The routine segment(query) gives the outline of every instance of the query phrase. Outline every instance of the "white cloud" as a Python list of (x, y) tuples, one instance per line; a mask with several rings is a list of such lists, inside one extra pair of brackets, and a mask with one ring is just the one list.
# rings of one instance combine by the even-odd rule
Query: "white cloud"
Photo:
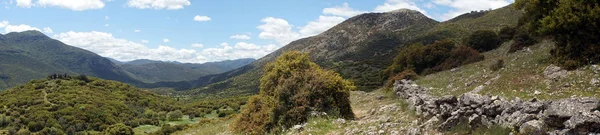
[(203, 44), (195, 43), (196, 44), (192, 44), (191, 47), (196, 48), (202, 48), (205, 46)]
[(247, 40), (251, 39), (251, 37), (247, 35), (239, 34), (237, 35), (230, 36), (230, 39)]
[(323, 14), (328, 15), (340, 16), (345, 17), (351, 17), (364, 13), (368, 12), (367, 11), (363, 11), (357, 10), (351, 8), (348, 3), (345, 3), (341, 6), (339, 6), (328, 8), (323, 9)]
[(162, 42), (166, 43), (170, 42), (170, 40), (166, 38), (162, 40), (164, 41)]
[(4, 28), (4, 32), (0, 31), (0, 33), (20, 32), (31, 30), (34, 30), (46, 33), (47, 34), (52, 34), (53, 32), (51, 28), (47, 27), (46, 27), (42, 29), (28, 25), (24, 24), (14, 25), (9, 25), (11, 24), (7, 21), (0, 21), (0, 28)]
[(53, 32), (54, 31), (50, 28), (48, 27), (44, 27), (46, 28), (43, 28), (43, 32), (48, 34), (52, 34)]
[(260, 38), (265, 39), (272, 39), (278, 42), (283, 45), (287, 44), (292, 41), (297, 39), (300, 38), (300, 34), (296, 32), (292, 31), (292, 25), (289, 24), (286, 20), (278, 18), (270, 17), (268, 17), (261, 20), (264, 24), (256, 27), (262, 31), (259, 35)]
[(374, 10), (374, 12), (387, 12), (396, 10), (401, 9), (409, 9), (418, 11), (422, 13), (427, 16), (428, 16), (426, 11), (420, 8), (413, 2), (409, 0), (388, 0), (382, 5), (377, 6)]
[(147, 40), (142, 40), (139, 42), (144, 43), (149, 43), (149, 41)]
[(156, 48), (150, 48), (142, 44), (123, 39), (115, 38), (112, 34), (108, 33), (92, 31), (93, 32), (76, 32), (71, 31), (64, 33), (56, 34), (52, 37), (67, 44), (85, 49), (97, 53), (102, 56), (116, 59), (122, 61), (129, 61), (137, 59), (146, 59), (166, 61), (174, 61), (194, 63), (199, 63), (208, 62), (207, 58), (203, 56), (197, 51), (190, 49), (177, 49), (167, 46), (161, 45)]
[(23, 24), (19, 24), (21, 25), (6, 25), (5, 28), (5, 33), (16, 32), (21, 32), (30, 30), (34, 30), (42, 32), (40, 31), (43, 31), (38, 28)]
[(227, 43), (221, 43), (221, 47), (213, 48), (207, 48), (202, 50), (201, 54), (203, 54), (203, 56), (207, 56), (210, 59), (214, 61), (228, 60), (246, 58), (260, 58), (274, 51), (280, 47), (278, 46), (273, 44), (265, 45), (258, 45), (250, 43), (243, 42), (239, 42), (232, 46), (231, 46)]
[(511, 3), (515, 1), (513, 0), (432, 0), (432, 2), (438, 5), (447, 6), (452, 8), (450, 11), (444, 14), (439, 18), (442, 20), (447, 20), (455, 17), (462, 14), (477, 10), (484, 10), (500, 8), (510, 4)]
[(105, 20), (109, 20), (111, 18), (109, 16), (105, 16)]
[(182, 9), (186, 6), (192, 5), (190, 4), (192, 3), (188, 0), (128, 0), (127, 4), (129, 7), (133, 7), (141, 9), (146, 9), (150, 8), (155, 9), (160, 9), (175, 10)]
[(32, 1), (30, 0), (16, 0), (16, 5), (19, 7), (26, 8), (30, 8), (32, 5)]
[(201, 22), (205, 21), (209, 21), (212, 19), (210, 17), (206, 16), (201, 16), (197, 15), (194, 17), (194, 21), (198, 21)]
[(138, 29), (134, 30), (134, 32), (138, 33), (142, 31), (140, 30), (136, 30)]
[(106, 24), (103, 26), (107, 27), (111, 25), (110, 24)]
[(313, 36), (321, 33), (322, 32), (327, 30), (344, 21), (346, 19), (345, 18), (333, 16), (319, 16), (319, 18), (318, 20), (309, 22), (308, 24), (300, 29), (300, 33), (302, 34), (302, 37)]
[(9, 23), (8, 21), (1, 21), (0, 24), (0, 28), (2, 28), (6, 27)]
[(76, 11), (80, 11), (96, 9), (102, 9), (105, 5), (103, 1), (101, 0), (38, 0), (36, 3), (37, 6), (48, 7), (57, 7), (64, 8)]

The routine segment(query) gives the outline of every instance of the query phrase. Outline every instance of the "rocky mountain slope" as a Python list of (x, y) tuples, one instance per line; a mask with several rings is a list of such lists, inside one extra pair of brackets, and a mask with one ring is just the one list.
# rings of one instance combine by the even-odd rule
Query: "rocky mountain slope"
[(297, 50), (309, 53), (311, 59), (321, 66), (338, 72), (345, 78), (352, 80), (361, 90), (370, 91), (383, 85), (381, 71), (390, 64), (398, 49), (408, 43), (420, 42), (427, 43), (442, 39), (449, 38), (457, 40), (474, 31), (481, 29), (498, 29), (504, 26), (515, 25), (521, 13), (509, 6), (491, 11), (486, 11), (475, 17), (464, 17), (450, 21), (440, 23), (425, 16), (419, 12), (405, 9), (384, 13), (368, 13), (353, 17), (316, 36), (306, 38), (295, 41), (245, 67), (218, 75), (209, 76), (198, 79), (194, 84), (197, 88), (189, 91), (185, 94), (202, 95), (219, 95), (223, 96), (240, 95), (250, 95), (258, 91), (258, 79), (261, 75), (263, 66), (285, 51), (292, 50)]

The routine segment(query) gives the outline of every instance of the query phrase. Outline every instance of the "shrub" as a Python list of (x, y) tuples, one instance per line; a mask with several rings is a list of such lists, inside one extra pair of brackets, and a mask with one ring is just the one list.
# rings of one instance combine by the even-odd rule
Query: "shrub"
[(555, 0), (549, 1), (527, 0), (518, 0), (514, 2), (516, 8), (525, 11), (525, 14), (520, 21), (529, 32), (533, 34), (552, 37), (556, 42), (555, 48), (551, 50), (552, 62), (568, 69), (573, 69), (588, 64), (600, 63), (600, 34), (600, 25), (597, 24), (600, 22), (600, 7), (597, 0)]
[(173, 133), (184, 129), (185, 127), (184, 125), (180, 125), (172, 126), (169, 124), (164, 124), (161, 128), (161, 129), (155, 132), (151, 133), (151, 135), (169, 135)]
[(433, 44), (424, 46), (420, 43), (414, 44), (400, 50), (390, 66), (383, 72), (388, 78), (388, 85), (399, 77), (393, 78), (401, 72), (411, 70), (418, 74), (428, 74), (444, 70), (446, 70), (466, 64), (475, 62), (485, 59), (478, 51), (466, 46), (461, 46), (455, 47), (454, 41), (448, 40), (437, 41)]
[(395, 80), (404, 80), (402, 79), (415, 80), (418, 76), (418, 74), (412, 70), (411, 69), (407, 69), (393, 77), (387, 80), (386, 87), (391, 87), (393, 84)]
[(531, 36), (530, 34), (523, 30), (520, 30), (514, 37), (513, 42), (510, 47), (509, 49), (509, 53), (511, 53), (515, 52), (524, 48), (535, 44), (536, 43), (537, 43), (536, 39)]
[(218, 117), (223, 117), (231, 115), (231, 114), (235, 114), (237, 112), (233, 110), (223, 110), (219, 112)]
[(177, 111), (172, 111), (167, 114), (168, 120), (174, 121), (175, 120), (180, 120), (183, 116), (183, 114), (181, 110), (175, 110)]
[(19, 131), (14, 134), (16, 135), (29, 135), (32, 133), (30, 131), (25, 128), (20, 128), (22, 129), (18, 130)]
[(480, 52), (484, 52), (489, 51), (495, 49), (501, 45), (501, 40), (497, 33), (493, 31), (489, 30), (478, 30), (473, 33), (465, 39), (465, 44), (474, 49)]
[(495, 71), (497, 71), (503, 68), (504, 66), (504, 62), (501, 58), (500, 60), (497, 60), (497, 62), (491, 65), (490, 66), (490, 70)]
[(328, 114), (332, 117), (339, 117), (347, 119), (355, 118), (349, 102), (349, 91), (357, 89), (352, 83), (342, 78), (335, 72), (322, 69), (317, 65), (309, 60), (309, 55), (295, 51), (291, 51), (283, 54), (274, 61), (266, 66), (260, 84), (260, 94), (250, 98), (246, 106), (235, 120), (231, 127), (236, 131), (251, 134), (263, 134), (271, 132), (276, 133), (282, 128), (288, 128), (294, 125), (307, 122), (310, 112), (324, 112)]
[(109, 135), (134, 135), (133, 129), (131, 127), (127, 126), (126, 125), (122, 123), (118, 123), (110, 126), (103, 131), (104, 134)]
[(504, 26), (506, 27), (501, 28), (499, 32), (498, 31), (499, 38), (500, 38), (502, 42), (508, 41), (512, 39), (513, 39), (513, 38), (516, 33), (517, 32), (515, 27), (508, 26)]

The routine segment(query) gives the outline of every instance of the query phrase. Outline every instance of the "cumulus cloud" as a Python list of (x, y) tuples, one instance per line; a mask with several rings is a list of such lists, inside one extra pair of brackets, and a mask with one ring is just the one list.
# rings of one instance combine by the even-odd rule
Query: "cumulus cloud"
[(206, 16), (201, 16), (197, 15), (194, 17), (194, 21), (198, 21), (201, 22), (205, 21), (209, 21), (212, 19), (210, 17)]
[(251, 37), (247, 35), (239, 34), (237, 35), (230, 36), (230, 39), (247, 40), (251, 39)]
[(71, 31), (64, 33), (56, 34), (52, 37), (67, 44), (89, 50), (102, 56), (116, 59), (122, 61), (129, 61), (137, 59), (146, 59), (166, 61), (174, 61), (194, 63), (200, 63), (207, 62), (208, 59), (195, 50), (189, 49), (177, 49), (172, 47), (160, 45), (156, 48), (150, 48), (141, 43), (132, 42), (125, 39), (116, 38), (110, 33), (98, 32), (94, 31), (90, 32), (76, 32)]
[(438, 5), (447, 6), (451, 8), (453, 8), (448, 12), (443, 14), (440, 18), (442, 20), (447, 20), (453, 18), (457, 16), (471, 11), (482, 10), (494, 9), (506, 6), (515, 1), (513, 0), (432, 0), (432, 2)]
[(205, 46), (203, 44), (195, 43), (189, 46), (192, 46), (190, 47), (197, 48), (202, 48)]
[(348, 3), (343, 3), (343, 5), (341, 6), (334, 6), (336, 7), (326, 8), (322, 10), (323, 14), (328, 15), (340, 16), (345, 17), (351, 17), (364, 13), (368, 12), (367, 11), (363, 11), (357, 10), (351, 8)]
[(166, 43), (170, 42), (170, 40), (166, 38), (162, 40), (164, 41), (162, 42)]
[(289, 24), (286, 20), (278, 18), (270, 17), (268, 17), (261, 20), (264, 24), (256, 27), (262, 31), (259, 35), (260, 38), (265, 39), (272, 39), (278, 42), (283, 45), (287, 44), (292, 41), (297, 39), (300, 38), (300, 34), (291, 30), (293, 26)]
[(186, 6), (192, 5), (190, 4), (192, 3), (188, 0), (128, 0), (127, 5), (130, 7), (132, 7), (140, 9), (150, 9), (148, 8), (156, 9), (160, 9), (175, 10), (182, 9)]
[(32, 5), (32, 1), (30, 0), (16, 0), (16, 5), (19, 7), (26, 8), (30, 8)]
[(332, 16), (319, 16), (319, 18), (318, 20), (309, 22), (308, 24), (300, 29), (300, 33), (303, 37), (312, 36), (319, 34), (324, 31), (325, 31), (342, 22), (346, 19), (342, 17)]
[(422, 13), (427, 16), (428, 16), (426, 11), (418, 7), (417, 4), (409, 0), (387, 0), (385, 3), (376, 7), (373, 12), (386, 12), (393, 11), (399, 9), (409, 9), (418, 11)]
[(53, 33), (53, 30), (52, 29), (48, 27), (44, 27), (43, 30), (44, 33), (51, 34)]
[(210, 59), (214, 61), (228, 60), (246, 58), (260, 58), (274, 51), (280, 47), (276, 45), (272, 44), (264, 45), (258, 45), (250, 43), (243, 42), (239, 42), (232, 46), (231, 46), (227, 43), (222, 43), (221, 42), (220, 47), (210, 48), (203, 49), (201, 53), (202, 54)]
[(36, 3), (37, 6), (46, 7), (58, 7), (72, 10), (76, 11), (80, 11), (96, 9), (102, 9), (105, 5), (103, 1), (101, 0), (38, 0)]
[(26, 24), (12, 25), (7, 21), (0, 21), (0, 29), (4, 29), (4, 31), (2, 31), (0, 30), (0, 33), (7, 34), (5, 33), (16, 32), (21, 32), (30, 30), (34, 30), (42, 32), (48, 34), (52, 34), (53, 32), (51, 28), (47, 27), (45, 27), (42, 29), (32, 26)]

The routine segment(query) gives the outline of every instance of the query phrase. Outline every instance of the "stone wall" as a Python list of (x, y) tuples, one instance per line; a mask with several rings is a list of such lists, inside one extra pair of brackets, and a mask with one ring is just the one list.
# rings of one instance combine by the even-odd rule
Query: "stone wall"
[(552, 101), (544, 101), (535, 99), (523, 100), (517, 98), (509, 100), (498, 96), (493, 96), (481, 95), (474, 93), (466, 93), (459, 96), (447, 96), (437, 97), (428, 94), (428, 90), (415, 84), (412, 80), (399, 80), (394, 83), (393, 89), (397, 95), (406, 100), (411, 108), (415, 110), (417, 114), (429, 120), (424, 123), (422, 127), (429, 128), (436, 128), (441, 131), (445, 131), (462, 122), (467, 123), (473, 128), (483, 126), (487, 126), (498, 125), (507, 128), (512, 128), (524, 134), (600, 134), (600, 101), (595, 98), (571, 98)]

